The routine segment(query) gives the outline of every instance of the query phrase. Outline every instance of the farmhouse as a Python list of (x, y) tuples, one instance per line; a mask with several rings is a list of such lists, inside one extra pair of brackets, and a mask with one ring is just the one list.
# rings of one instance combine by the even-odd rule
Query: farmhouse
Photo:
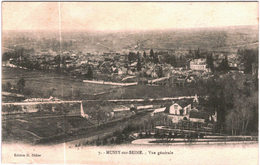
[(192, 104), (191, 100), (180, 100), (174, 103), (170, 106), (166, 108), (165, 112), (169, 114), (170, 115), (185, 115), (189, 114), (189, 112), (191, 109), (191, 102)]
[[(182, 120), (188, 120), (194, 122), (198, 122), (202, 123), (210, 121), (212, 122), (216, 122), (217, 120), (217, 114), (214, 110), (212, 110), (204, 111), (204, 108), (199, 105), (199, 100), (197, 95), (195, 95), (194, 99), (183, 99), (172, 103), (171, 105), (157, 109), (151, 113), (152, 117), (153, 115), (159, 113), (163, 113), (169, 117), (173, 123), (177, 123)], [(197, 109), (199, 108), (200, 110)]]

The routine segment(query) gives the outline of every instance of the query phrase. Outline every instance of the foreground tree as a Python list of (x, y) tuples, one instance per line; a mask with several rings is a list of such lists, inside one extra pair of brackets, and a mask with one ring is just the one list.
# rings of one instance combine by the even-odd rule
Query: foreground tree
[(208, 100), (208, 106), (213, 108), (217, 110), (218, 116), (218, 120), (220, 128), (218, 128), (223, 130), (232, 134), (248, 134), (251, 132), (258, 132), (258, 119), (254, 116), (258, 116), (258, 91), (256, 87), (253, 82), (254, 78), (252, 75), (246, 75), (238, 73), (237, 74), (229, 73), (225, 74), (221, 74), (221, 78), (220, 76), (213, 78), (213, 80), (209, 80), (206, 84), (203, 84), (207, 90), (207, 95), (209, 96)]
[(240, 62), (244, 63), (245, 67), (245, 73), (247, 74), (251, 74), (252, 72), (252, 67), (255, 62), (257, 65), (257, 69), (258, 67), (258, 49), (238, 49), (237, 54), (239, 57)]
[(238, 132), (243, 135), (247, 134), (250, 129), (248, 129), (248, 124), (249, 126), (250, 122), (253, 122), (254, 115), (257, 115), (258, 103), (256, 102), (256, 98), (253, 96), (248, 97), (244, 96), (240, 97), (237, 96), (234, 103), (234, 108), (230, 110), (227, 116), (227, 121), (226, 123), (228, 128), (231, 128), (232, 134), (237, 134), (237, 132)]
[(24, 78), (22, 78), (18, 81), (17, 86), (17, 88), (18, 92), (22, 92), (24, 89), (26, 80), (25, 82)]
[(89, 114), (91, 117), (91, 119), (96, 121), (99, 126), (100, 123), (104, 123), (106, 122), (108, 117), (106, 111), (104, 107), (100, 106), (93, 106), (95, 107), (91, 107), (90, 110)]

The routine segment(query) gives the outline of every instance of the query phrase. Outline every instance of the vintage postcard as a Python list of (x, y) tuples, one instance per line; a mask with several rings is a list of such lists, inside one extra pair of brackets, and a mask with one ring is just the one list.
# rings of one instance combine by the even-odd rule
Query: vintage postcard
[(1, 152), (2, 164), (145, 164), (149, 165), (158, 164), (219, 164), (258, 164), (258, 126), (259, 36), (258, 2), (2, 2), (2, 61)]

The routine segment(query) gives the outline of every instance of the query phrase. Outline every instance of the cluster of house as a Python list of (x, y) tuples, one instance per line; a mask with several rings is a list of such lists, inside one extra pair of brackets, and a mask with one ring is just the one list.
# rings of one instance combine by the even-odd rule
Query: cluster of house
[(174, 101), (170, 104), (164, 106), (155, 104), (156, 105), (133, 105), (133, 104), (126, 106), (128, 105), (116, 105), (116, 107), (112, 107), (113, 111), (112, 110), (113, 115), (117, 113), (125, 112), (130, 111), (137, 112), (142, 111), (146, 111), (150, 112), (151, 116), (162, 114), (166, 115), (171, 119), (172, 123), (177, 123), (184, 120), (193, 122), (204, 123), (206, 122), (215, 123), (217, 122), (217, 113), (216, 111), (211, 109), (205, 109), (204, 105), (203, 107), (202, 105), (203, 99), (199, 99), (197, 95), (195, 95), (194, 99), (180, 99), (176, 101)]
[(175, 102), (172, 103), (172, 104), (165, 107), (156, 109), (153, 113), (152, 111), (152, 115), (155, 115), (159, 113), (163, 113), (169, 117), (172, 121), (173, 123), (177, 123), (180, 121), (185, 120), (189, 120), (189, 121), (202, 123), (207, 122), (217, 122), (217, 112), (208, 110), (206, 111), (200, 106), (198, 98), (196, 94), (195, 97), (192, 101), (191, 99), (187, 100), (179, 100)]
[[(109, 76), (109, 81), (118, 82), (122, 82), (123, 79), (129, 76), (135, 76), (135, 79), (129, 80), (126, 80), (132, 82), (141, 81), (137, 78), (144, 78), (149, 82), (152, 84), (163, 85), (168, 84), (172, 85), (181, 84), (181, 85), (197, 81), (199, 79), (207, 79), (211, 76), (210, 69), (207, 65), (205, 58), (196, 59), (188, 58), (187, 57), (185, 67), (174, 67), (162, 61), (160, 64), (155, 64), (151, 61), (144, 60), (143, 53), (135, 50), (131, 53), (139, 54), (141, 65), (141, 69), (137, 70), (138, 64), (137, 59), (131, 63), (128, 62), (128, 55), (125, 50), (123, 54), (118, 52), (94, 53), (90, 53), (82, 54), (82, 52), (68, 51), (63, 52), (61, 56), (60, 55), (62, 66), (57, 61), (57, 52), (45, 50), (36, 53), (34, 50), (28, 50), (24, 49), (24, 53), (34, 66), (36, 63), (41, 70), (56, 70), (58, 66), (65, 69), (62, 71), (75, 76), (85, 78), (90, 67), (96, 79), (97, 79), (106, 81)], [(235, 70), (243, 71), (244, 67), (238, 60), (236, 54), (228, 55), (229, 66)], [(217, 67), (225, 57), (222, 53), (213, 53), (214, 66)], [(173, 54), (173, 52), (167, 51), (157, 51), (157, 56), (161, 62), (165, 55)], [(173, 56), (179, 57), (177, 56), (184, 57), (189, 53), (186, 51), (175, 51)], [(146, 55), (149, 59), (149, 51), (146, 51)], [(166, 77), (162, 79), (161, 77)]]

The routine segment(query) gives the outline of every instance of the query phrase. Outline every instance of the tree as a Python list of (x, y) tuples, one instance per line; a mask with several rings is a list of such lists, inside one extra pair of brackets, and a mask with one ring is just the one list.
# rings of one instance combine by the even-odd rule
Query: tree
[(231, 110), (233, 111), (230, 111), (226, 117), (226, 122), (228, 131), (232, 131), (231, 132), (232, 135), (236, 135), (239, 129), (239, 119), (238, 115), (235, 110)]
[(2, 89), (3, 91), (7, 91), (10, 92), (12, 87), (12, 84), (10, 82), (6, 82), (8, 83), (2, 85)]
[(53, 88), (52, 89), (47, 92), (49, 92), (48, 97), (52, 97), (51, 96), (56, 90), (57, 89)]
[(138, 50), (137, 54), (137, 58), (140, 58), (140, 54)]
[(193, 55), (193, 53), (190, 46), (189, 49), (189, 54), (191, 58)]
[(38, 104), (36, 105), (36, 109), (38, 109), (37, 113), (38, 112), (43, 113), (48, 113), (52, 112), (52, 105), (50, 104)]
[(17, 88), (19, 92), (22, 92), (24, 89), (26, 80), (25, 82), (24, 78), (22, 78), (18, 81), (17, 86)]
[(158, 76), (159, 78), (163, 77), (163, 72), (162, 67), (159, 67), (158, 72)]
[(201, 58), (200, 55), (200, 49), (198, 48), (197, 52), (195, 49), (195, 58), (197, 59)]
[(5, 52), (4, 54), (3, 52), (2, 59), (3, 63), (4, 61), (8, 61), (10, 58), (14, 58), (13, 53), (9, 52)]
[(208, 54), (206, 60), (206, 62), (208, 66), (211, 70), (213, 73), (215, 70), (214, 65), (213, 61), (214, 62), (212, 55), (213, 54)]
[(106, 115), (106, 111), (104, 107), (98, 106), (93, 106), (95, 107), (91, 107), (90, 110), (89, 115), (92, 117), (90, 118), (97, 121), (97, 124), (100, 124), (102, 122), (104, 123), (107, 119), (108, 116)]
[[(242, 50), (238, 49), (237, 54), (239, 57), (240, 62), (244, 63), (245, 67), (245, 73), (247, 74), (251, 74), (252, 72), (252, 67), (253, 63), (257, 63), (258, 64), (258, 49), (246, 49)], [(257, 66), (258, 69), (258, 65)]]
[(154, 57), (154, 53), (152, 48), (150, 51), (150, 58), (153, 59)]
[(227, 55), (226, 55), (224, 60), (224, 64), (225, 70), (229, 70), (229, 67)]
[[(258, 117), (254, 117), (258, 115), (258, 92), (253, 82), (254, 76), (241, 74), (226, 73), (221, 75), (221, 77), (214, 77), (208, 80), (206, 84), (202, 85), (206, 87), (207, 91), (206, 93), (209, 97), (208, 106), (213, 108), (217, 110), (218, 118), (218, 122), (222, 127), (225, 131), (229, 131), (233, 134), (245, 134), (249, 132), (249, 131), (254, 132), (258, 131)], [(226, 128), (223, 126), (227, 126)]]
[(225, 59), (223, 59), (219, 66), (215, 69), (218, 71), (222, 71), (225, 72), (229, 71), (229, 66), (227, 56), (226, 54)]
[(80, 99), (82, 95), (82, 91), (79, 89), (75, 90), (74, 94), (75, 93), (73, 97), (74, 99), (79, 100)]
[(56, 65), (60, 66), (61, 62), (61, 58), (60, 55), (56, 55), (58, 56), (55, 56), (54, 60), (55, 60)]
[(140, 71), (142, 67), (140, 60), (140, 58), (138, 58), (137, 67), (137, 71)]
[(137, 56), (136, 55), (134, 52), (129, 52), (128, 59), (129, 64), (130, 64), (133, 62), (131, 61), (135, 61)]
[(229, 129), (231, 127), (232, 135), (237, 133), (237, 130), (241, 134), (243, 135), (247, 133), (249, 123), (252, 122), (253, 117), (254, 115), (254, 111), (257, 111), (257, 105), (258, 103), (250, 101), (255, 98), (243, 96), (242, 97), (236, 96), (238, 98), (234, 99), (234, 108), (230, 110), (229, 114), (227, 116), (227, 121), (226, 123)]
[(154, 58), (154, 63), (157, 64), (159, 63), (159, 60), (157, 52), (155, 52), (154, 56), (153, 60)]
[(92, 66), (88, 66), (87, 74), (87, 78), (91, 79), (92, 77), (93, 79), (93, 73), (91, 67)]
[(176, 67), (177, 63), (176, 58), (174, 55), (170, 55), (169, 54), (165, 55), (165, 59), (164, 57), (165, 63), (166, 63), (171, 65), (175, 67)]
[(143, 53), (143, 57), (146, 58), (146, 52), (144, 51)]
[(64, 55), (61, 59), (61, 64), (62, 62), (64, 69), (66, 66), (66, 62), (65, 57)]

